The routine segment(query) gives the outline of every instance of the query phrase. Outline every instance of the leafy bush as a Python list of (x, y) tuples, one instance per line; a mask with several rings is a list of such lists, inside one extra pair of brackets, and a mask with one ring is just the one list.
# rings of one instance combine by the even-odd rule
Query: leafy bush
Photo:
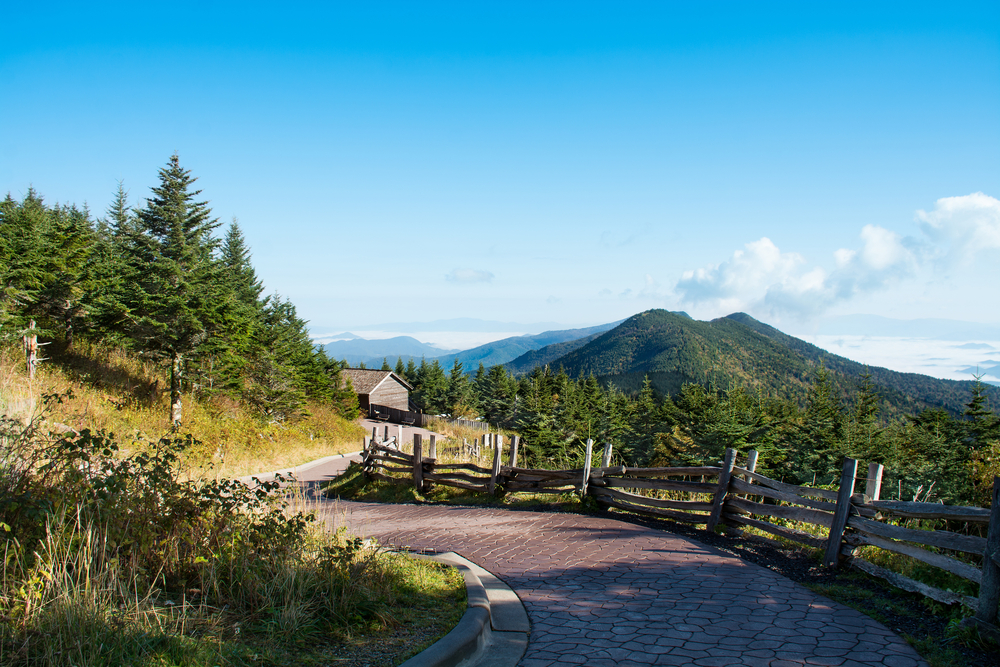
[(246, 484), (233, 480), (188, 479), (180, 468), (186, 450), (199, 444), (192, 436), (170, 435), (155, 442), (133, 441), (124, 457), (112, 435), (99, 431), (51, 433), (42, 414), (26, 422), (0, 419), (0, 516), (4, 562), (0, 583), (0, 663), (18, 665), (239, 664), (258, 662), (260, 655), (309, 638), (337, 639), (358, 630), (391, 626), (406, 574), (398, 559), (341, 532), (332, 535), (315, 523), (314, 515), (288, 511), (285, 495), (276, 493), (284, 480)]

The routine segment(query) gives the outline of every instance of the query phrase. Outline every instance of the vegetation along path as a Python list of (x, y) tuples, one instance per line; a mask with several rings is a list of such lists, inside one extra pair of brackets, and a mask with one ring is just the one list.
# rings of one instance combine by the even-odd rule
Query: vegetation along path
[(521, 597), (531, 620), (530, 641), (521, 665), (527, 667), (568, 664), (627, 666), (632, 665), (818, 665), (907, 667), (927, 664), (903, 640), (873, 619), (814, 593), (774, 572), (722, 553), (684, 537), (604, 517), (449, 506), (394, 505), (327, 500), (321, 511), (329, 521), (388, 545), (438, 551), (454, 551), (501, 577)]

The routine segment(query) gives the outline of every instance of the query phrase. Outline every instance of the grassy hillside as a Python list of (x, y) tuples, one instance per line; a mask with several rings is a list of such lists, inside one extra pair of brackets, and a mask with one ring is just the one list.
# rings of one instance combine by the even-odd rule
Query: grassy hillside
[[(551, 362), (552, 366), (561, 366), (573, 377), (594, 375), (628, 392), (637, 390), (648, 374), (656, 389), (667, 394), (676, 394), (685, 381), (725, 388), (739, 386), (762, 391), (765, 395), (801, 401), (807, 395), (815, 369), (822, 363), (830, 370), (835, 388), (844, 396), (851, 394), (867, 367), (890, 414), (912, 414), (929, 407), (943, 407), (953, 414), (960, 414), (970, 394), (971, 382), (943, 380), (863, 365), (832, 354), (779, 331), (741, 313), (707, 322), (695, 320), (662, 310), (653, 310), (638, 314), (605, 334)], [(991, 401), (1000, 401), (1000, 390), (988, 388)]]
[[(170, 432), (167, 385), (163, 368), (113, 347), (78, 341), (71, 350), (47, 348), (50, 358), (41, 364), (34, 381), (29, 382), (24, 372), (23, 355), (19, 347), (0, 348), (0, 412), (23, 421), (43, 409), (45, 395), (59, 395), (59, 400), (49, 400), (47, 421), (59, 429), (104, 430), (115, 434), (124, 446), (139, 433), (152, 442)], [(358, 450), (364, 433), (359, 426), (338, 416), (329, 405), (309, 404), (307, 416), (285, 422), (266, 422), (239, 403), (225, 396), (205, 397), (191, 394), (184, 396), (185, 416), (182, 433), (190, 433), (199, 443), (186, 452), (186, 462), (194, 474), (235, 477), (297, 465), (326, 455)], [(194, 470), (201, 465), (211, 467), (201, 472)]]

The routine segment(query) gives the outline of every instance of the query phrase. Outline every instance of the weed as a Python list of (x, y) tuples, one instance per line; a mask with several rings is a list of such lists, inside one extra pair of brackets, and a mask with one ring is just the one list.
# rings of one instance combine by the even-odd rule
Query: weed
[(273, 492), (282, 480), (247, 485), (230, 479), (195, 479), (181, 473), (187, 453), (203, 444), (190, 435), (169, 436), (154, 442), (137, 439), (124, 448), (104, 430), (55, 434), (45, 428), (44, 414), (22, 422), (8, 419), (0, 424), (0, 478), (13, 493), (1, 506), (3, 565), (0, 574), (0, 662), (11, 665), (230, 664), (293, 664), (300, 655), (341, 645), (360, 633), (396, 630), (403, 606), (414, 607), (422, 596), (446, 610), (429, 616), (437, 619), (434, 633), (443, 634), (461, 613), (464, 587), (458, 573), (416, 574), (414, 568), (441, 568), (383, 552), (345, 534), (327, 532), (308, 514), (290, 511)]

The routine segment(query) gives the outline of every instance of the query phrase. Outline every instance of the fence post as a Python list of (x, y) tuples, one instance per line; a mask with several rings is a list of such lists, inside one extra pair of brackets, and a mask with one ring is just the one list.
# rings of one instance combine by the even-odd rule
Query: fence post
[(583, 470), (581, 487), (580, 492), (582, 498), (586, 497), (591, 468), (591, 462), (593, 446), (593, 440), (588, 438), (586, 444), (586, 452)]
[(370, 438), (366, 434), (363, 438), (363, 447), (361, 465), (362, 471), (367, 476), (370, 461), (370, 457), (374, 452), (370, 448)]
[(398, 425), (398, 442), (400, 451), (402, 451), (403, 443), (403, 437), (404, 431), (402, 425)]
[(869, 463), (865, 494), (872, 500), (879, 500), (883, 473), (884, 468), (882, 464), (874, 463)]
[[(759, 452), (756, 450), (751, 450), (748, 454), (746, 468), (746, 470), (752, 473), (755, 472), (759, 456)], [(746, 476), (747, 477), (745, 481), (749, 484), (753, 483), (752, 477)], [(750, 494), (745, 494), (743, 498), (751, 498)]]
[(839, 560), (842, 539), (850, 512), (855, 479), (857, 474), (858, 460), (845, 458), (842, 473), (836, 508), (831, 526), (824, 560), (824, 564), (828, 567), (835, 568)]
[(489, 495), (494, 495), (496, 488), (497, 480), (500, 470), (500, 465), (501, 451), (498, 445), (494, 444), (493, 449), (493, 459), (491, 475), (487, 490)]
[(34, 378), (36, 368), (38, 361), (37, 357), (38, 349), (37, 335), (35, 335), (36, 322), (31, 319), (28, 330), (23, 337), (24, 348), (26, 357), (26, 369), (29, 380)]
[(519, 441), (519, 436), (515, 435), (512, 437), (511, 444), (510, 467), (515, 468), (517, 464)]
[[(436, 435), (432, 433), (429, 437), (430, 441), (428, 454), (429, 458), (436, 460), (437, 456), (436, 447)], [(415, 436), (416, 439), (416, 433)]]
[(389, 437), (389, 426), (387, 423), (384, 427), (384, 436), (383, 441), (388, 441)]
[(713, 507), (706, 525), (706, 530), (710, 532), (714, 530), (721, 518), (725, 498), (728, 492), (729, 483), (735, 462), (736, 450), (728, 447), (725, 451), (725, 456), (722, 468), (719, 474), (719, 480), (713, 503)]
[(996, 625), (1000, 595), (1000, 476), (995, 476), (994, 479), (990, 520), (984, 557), (977, 612), (975, 616), (976, 620)]
[(414, 434), (413, 451), (413, 475), (415, 491), (419, 494), (423, 489), (423, 475), (422, 452), (422, 436), (419, 434)]
[(610, 467), (612, 454), (613, 450), (613, 444), (609, 442), (605, 444), (602, 455), (601, 466), (602, 468), (606, 468)]

